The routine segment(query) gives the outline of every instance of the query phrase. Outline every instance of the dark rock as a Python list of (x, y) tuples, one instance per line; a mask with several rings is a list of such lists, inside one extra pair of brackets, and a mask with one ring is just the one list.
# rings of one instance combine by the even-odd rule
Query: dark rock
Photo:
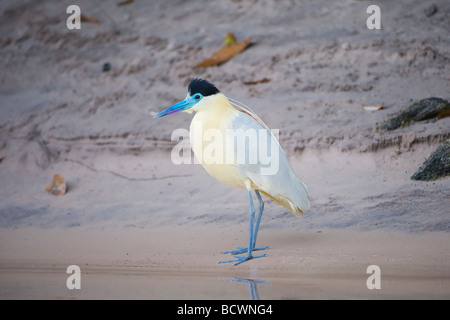
[(420, 121), (429, 119), (437, 117), (441, 113), (450, 110), (450, 103), (447, 101), (440, 98), (431, 97), (431, 98), (424, 99), (414, 103), (408, 109), (400, 111), (397, 115), (390, 119), (380, 126), (380, 129), (387, 130), (392, 130), (409, 125), (413, 121)]
[(418, 180), (429, 181), (438, 179), (450, 175), (450, 139), (448, 139), (440, 145), (430, 156), (414, 174), (411, 178), (413, 180)]
[(424, 11), (424, 12), (427, 17), (431, 17), (432, 16), (438, 11), (438, 6), (437, 8), (436, 4), (432, 4), (431, 6), (427, 7)]
[(103, 72), (107, 72), (111, 70), (111, 64), (107, 62), (103, 64), (102, 70)]

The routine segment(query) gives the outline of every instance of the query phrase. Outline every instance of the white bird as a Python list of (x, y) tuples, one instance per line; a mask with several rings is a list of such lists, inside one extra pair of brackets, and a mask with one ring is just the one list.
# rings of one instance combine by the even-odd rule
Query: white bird
[[(234, 255), (235, 259), (218, 262), (223, 263), (233, 262), (237, 265), (250, 259), (262, 257), (267, 254), (254, 256), (252, 251), (265, 250), (270, 246), (255, 247), (257, 235), (264, 206), (260, 193), (277, 202), (294, 214), (299, 216), (310, 207), (307, 189), (295, 173), (273, 133), (256, 114), (247, 107), (235, 100), (226, 98), (213, 84), (203, 79), (192, 79), (188, 87), (188, 95), (185, 99), (154, 116), (158, 118), (179, 111), (190, 113), (196, 112), (190, 126), (190, 143), (196, 157), (209, 174), (218, 180), (229, 185), (247, 190), (250, 205), (249, 216), (249, 238), (247, 247), (239, 247), (235, 250), (222, 252)], [(255, 220), (255, 211), (251, 190), (254, 190), (259, 202), (258, 213)]]

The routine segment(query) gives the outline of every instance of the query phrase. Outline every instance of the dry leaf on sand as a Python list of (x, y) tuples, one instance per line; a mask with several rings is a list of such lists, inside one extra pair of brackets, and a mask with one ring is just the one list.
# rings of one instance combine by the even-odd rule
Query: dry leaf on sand
[(243, 51), (252, 43), (250, 38), (239, 42), (235, 42), (234, 43), (235, 39), (233, 34), (227, 34), (224, 41), (224, 46), (220, 50), (216, 52), (210, 57), (197, 64), (194, 68), (206, 67), (219, 65), (227, 61), (239, 53)]
[(450, 117), (450, 110), (448, 109), (442, 111), (437, 115), (437, 119), (439, 120), (446, 117)]
[(246, 85), (254, 85), (264, 83), (266, 83), (272, 81), (268, 78), (264, 78), (260, 79), (251, 81), (242, 82)]
[(90, 23), (94, 23), (97, 24), (101, 22), (96, 18), (91, 16), (87, 16), (83, 14), (81, 14), (80, 17), (81, 21)]
[(51, 193), (51, 194), (56, 196), (65, 194), (66, 192), (66, 183), (63, 177), (62, 177), (59, 173), (54, 175), (52, 183), (45, 189), (46, 192)]
[(363, 109), (367, 111), (375, 111), (384, 109), (383, 105), (362, 105)]
[(120, 2), (116, 5), (120, 6), (127, 5), (133, 3), (133, 0), (125, 0)]

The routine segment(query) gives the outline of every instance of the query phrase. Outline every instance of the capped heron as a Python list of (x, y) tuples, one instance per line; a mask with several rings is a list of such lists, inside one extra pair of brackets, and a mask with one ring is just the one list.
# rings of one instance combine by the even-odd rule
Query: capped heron
[[(237, 265), (251, 259), (263, 257), (267, 254), (253, 255), (253, 251), (266, 250), (270, 246), (256, 247), (256, 240), (264, 206), (260, 193), (275, 201), (297, 216), (310, 208), (310, 204), (306, 187), (294, 172), (275, 136), (267, 126), (256, 114), (243, 104), (233, 99), (229, 99), (212, 84), (205, 79), (192, 79), (189, 84), (187, 97), (178, 103), (158, 113), (154, 118), (162, 117), (180, 111), (190, 113), (196, 112), (190, 126), (190, 143), (195, 156), (210, 175), (222, 182), (229, 185), (247, 190), (250, 208), (249, 213), (249, 235), (247, 247), (239, 247), (235, 250), (222, 252), (233, 255), (236, 259), (222, 261), (218, 263), (233, 263)], [(258, 211), (256, 218), (252, 195), (253, 189), (259, 202)]]

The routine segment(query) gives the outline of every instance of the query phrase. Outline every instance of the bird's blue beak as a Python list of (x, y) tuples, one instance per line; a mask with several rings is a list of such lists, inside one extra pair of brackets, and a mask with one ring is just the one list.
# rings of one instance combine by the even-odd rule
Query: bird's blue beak
[(189, 109), (193, 107), (199, 100), (194, 98), (195, 97), (189, 97), (168, 108), (162, 111), (153, 117), (153, 118), (157, 118), (161, 117), (180, 111)]

